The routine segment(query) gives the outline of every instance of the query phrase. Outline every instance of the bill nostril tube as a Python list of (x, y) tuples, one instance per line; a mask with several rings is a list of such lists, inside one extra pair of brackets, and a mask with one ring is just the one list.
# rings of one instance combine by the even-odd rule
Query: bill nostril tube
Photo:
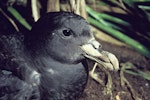
[(101, 50), (102, 46), (99, 42), (94, 39), (95, 40), (90, 41), (90, 43), (94, 48), (99, 50), (100, 48)]

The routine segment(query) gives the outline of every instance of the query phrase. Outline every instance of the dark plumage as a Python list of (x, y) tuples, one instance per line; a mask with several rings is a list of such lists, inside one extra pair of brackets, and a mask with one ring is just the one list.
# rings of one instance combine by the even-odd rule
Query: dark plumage
[[(34, 97), (33, 92), (36, 91), (38, 96), (34, 99), (51, 100), (73, 100), (78, 98), (81, 94), (86, 85), (88, 75), (87, 68), (83, 55), (82, 56), (83, 51), (78, 47), (81, 45), (87, 43), (90, 38), (91, 40), (92, 34), (90, 30), (89, 24), (81, 17), (72, 13), (62, 12), (58, 12), (56, 13), (48, 13), (38, 21), (32, 29), (31, 32), (23, 36), (20, 34), (1, 34), (0, 40), (0, 44), (2, 48), (1, 53), (0, 61), (1, 75), (1, 80), (0, 84), (1, 98), (5, 98), (4, 100), (10, 100), (6, 98), (10, 98), (13, 100), (29, 100)], [(7, 90), (3, 90), (4, 86)], [(2, 72), (6, 70), (9, 72)]]
[(83, 18), (75, 14), (67, 12), (54, 12), (52, 13), (48, 13), (37, 21), (30, 32), (24, 35), (19, 33), (13, 34), (8, 34), (0, 33), (0, 47), (2, 48), (0, 52), (0, 95), (0, 100), (76, 100), (82, 93), (86, 85), (88, 76), (88, 70), (84, 56), (88, 52), (84, 52), (81, 48), (82, 45), (89, 44), (95, 50), (99, 50), (99, 45), (94, 38), (89, 25)]

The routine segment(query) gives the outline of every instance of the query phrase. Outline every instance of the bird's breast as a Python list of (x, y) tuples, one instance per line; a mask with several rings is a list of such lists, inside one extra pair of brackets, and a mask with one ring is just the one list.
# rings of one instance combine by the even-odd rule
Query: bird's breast
[(40, 88), (42, 92), (41, 93), (42, 96), (46, 94), (48, 95), (42, 98), (45, 98), (45, 100), (58, 99), (73, 100), (77, 98), (83, 91), (86, 85), (87, 81), (88, 74), (87, 73), (86, 68), (82, 65), (84, 64), (81, 63), (77, 64), (58, 64), (52, 65), (56, 67), (51, 67), (46, 70), (46, 72), (42, 73), (41, 78), (41, 84)]

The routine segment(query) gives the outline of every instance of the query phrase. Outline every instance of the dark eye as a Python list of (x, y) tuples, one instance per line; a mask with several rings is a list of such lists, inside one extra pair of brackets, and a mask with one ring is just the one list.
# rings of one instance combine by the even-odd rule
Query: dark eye
[(71, 30), (63, 30), (63, 35), (67, 37), (67, 36), (71, 36), (72, 34)]

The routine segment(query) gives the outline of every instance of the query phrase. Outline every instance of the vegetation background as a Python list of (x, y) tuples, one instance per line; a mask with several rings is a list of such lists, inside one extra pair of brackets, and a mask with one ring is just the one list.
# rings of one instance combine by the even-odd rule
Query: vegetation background
[[(119, 100), (150, 100), (150, 96), (148, 96), (150, 87), (149, 81), (150, 79), (150, 0), (1, 0), (0, 5), (0, 32), (10, 33), (15, 32), (21, 32), (25, 33), (29, 31), (37, 20), (47, 12), (62, 11), (66, 11), (73, 12), (82, 16), (91, 24), (92, 29), (95, 36), (102, 44), (105, 49), (116, 54), (120, 61), (120, 65), (121, 69), (117, 74), (111, 73), (113, 81), (111, 93), (105, 93), (103, 92), (105, 88), (90, 79), (89, 84), (81, 100), (108, 100), (112, 99)], [(106, 84), (107, 78), (100, 69), (99, 71), (102, 79), (103, 79)]]

